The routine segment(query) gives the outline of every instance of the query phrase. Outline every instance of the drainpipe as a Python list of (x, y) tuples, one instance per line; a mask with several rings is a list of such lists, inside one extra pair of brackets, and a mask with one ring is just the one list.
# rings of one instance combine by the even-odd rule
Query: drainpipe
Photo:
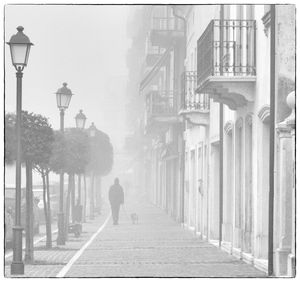
[(176, 8), (175, 6), (177, 5), (171, 5), (171, 6), (173, 13), (174, 17), (178, 18), (182, 20), (184, 25), (183, 32), (184, 30), (184, 54), (186, 58), (186, 47), (187, 39), (186, 28), (187, 24), (186, 22), (186, 18), (177, 14), (176, 12)]
[(276, 15), (276, 5), (272, 3), (270, 13), (271, 13), (270, 36), (271, 34), (270, 41), (270, 142), (269, 165), (269, 219), (268, 238), (269, 236), (268, 245), (268, 275), (273, 277), (273, 236), (274, 214), (274, 156), (275, 152), (274, 148), (275, 146), (274, 142), (275, 138), (275, 108), (276, 74), (276, 67), (275, 63), (276, 57), (275, 51), (276, 43), (275, 39), (276, 23), (275, 19)]
[[(219, 247), (221, 247), (222, 239), (222, 234), (223, 212), (223, 103), (219, 102), (219, 129), (220, 147), (220, 151), (219, 153), (220, 157), (219, 172)], [(224, 5), (222, 4), (220, 8), (220, 73), (222, 76), (223, 72), (223, 66), (222, 62), (223, 58), (223, 43), (224, 39), (223, 36), (224, 14)]]
[[(183, 119), (182, 128), (182, 144), (181, 151), (182, 149), (181, 160), (181, 167), (180, 165), (181, 173), (181, 219), (181, 223), (184, 224), (184, 203), (185, 189), (184, 191), (185, 183), (185, 141), (183, 137), (183, 135), (185, 128), (185, 119)], [(183, 48), (184, 58), (186, 58), (186, 46), (187, 42), (186, 29), (186, 21), (185, 17), (183, 17), (177, 14), (176, 11), (176, 7), (175, 5), (171, 5), (174, 17), (181, 19), (183, 23), (184, 37)]]

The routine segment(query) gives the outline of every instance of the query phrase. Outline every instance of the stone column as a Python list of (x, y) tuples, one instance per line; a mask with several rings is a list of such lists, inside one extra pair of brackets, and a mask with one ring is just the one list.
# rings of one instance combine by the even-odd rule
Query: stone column
[(295, 227), (296, 221), (295, 206), (296, 196), (295, 175), (296, 177), (295, 164), (295, 121), (295, 91), (292, 91), (287, 97), (287, 103), (289, 107), (290, 107), (292, 111), (291, 114), (286, 120), (287, 125), (289, 126), (291, 130), (292, 144), (292, 233), (291, 235), (292, 239), (291, 252), (288, 257), (288, 264), (287, 275), (291, 277), (295, 277), (295, 244), (296, 236), (295, 238), (296, 232), (295, 234), (296, 225)]
[(232, 232), (233, 226), (232, 222), (233, 212), (233, 169), (233, 128), (233, 121), (228, 121), (224, 126), (224, 185), (224, 209), (223, 232), (223, 236), (222, 241), (226, 242), (229, 248), (231, 249), (232, 243)]
[(285, 121), (277, 125), (278, 144), (279, 148), (277, 158), (278, 162), (277, 173), (278, 192), (275, 199), (278, 206), (278, 227), (277, 231), (279, 234), (279, 247), (275, 251), (275, 272), (276, 276), (282, 276), (287, 274), (287, 260), (288, 256), (291, 251), (292, 220), (292, 180), (293, 176), (292, 167), (292, 140), (289, 127), (287, 125), (286, 121)]
[(277, 215), (279, 218), (278, 227), (276, 232), (279, 232), (279, 242), (278, 247), (275, 251), (275, 276), (295, 276), (295, 169), (295, 93), (293, 90), (287, 97), (287, 103), (292, 111), (289, 117), (279, 124), (277, 126), (278, 143), (279, 147), (277, 158), (278, 162), (278, 171), (277, 180), (278, 186), (276, 198), (277, 204), (279, 210)]

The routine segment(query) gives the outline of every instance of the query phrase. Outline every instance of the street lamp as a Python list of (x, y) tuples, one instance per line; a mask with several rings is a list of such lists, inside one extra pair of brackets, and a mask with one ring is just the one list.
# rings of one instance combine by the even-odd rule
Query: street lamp
[[(91, 184), (90, 207), (90, 219), (94, 219), (94, 168), (92, 168), (92, 177)], [(95, 139), (97, 129), (93, 122), (89, 128), (89, 134), (92, 139), (93, 148), (95, 151), (95, 142), (94, 137)], [(93, 153), (95, 153), (94, 151)]]
[(75, 119), (76, 123), (76, 128), (80, 129), (84, 129), (86, 120), (87, 119), (85, 115), (84, 115), (82, 110), (80, 110), (80, 112), (76, 115)]
[[(64, 113), (67, 108), (68, 108), (71, 98), (73, 94), (69, 88), (67, 88), (67, 83), (63, 83), (63, 87), (57, 90), (56, 94), (57, 106), (59, 108), (60, 112), (60, 130), (63, 135), (64, 132)], [(64, 245), (65, 243), (64, 220), (63, 206), (64, 180), (64, 174), (63, 170), (61, 170), (60, 175), (60, 198), (59, 203), (58, 222), (58, 230), (57, 245)]]
[(91, 126), (89, 128), (89, 134), (91, 138), (92, 136), (92, 138), (96, 136), (96, 133), (97, 129), (93, 122), (92, 122)]
[(21, 122), (22, 100), (22, 79), (23, 75), (22, 71), (27, 64), (30, 50), (32, 44), (29, 39), (23, 32), (24, 28), (21, 26), (17, 27), (18, 32), (12, 36), (9, 42), (7, 42), (10, 48), (11, 57), (13, 65), (17, 71), (16, 75), (17, 79), (17, 88), (16, 111), (16, 145), (17, 149), (16, 164), (16, 186), (15, 209), (15, 225), (13, 228), (13, 260), (11, 266), (11, 274), (24, 274), (24, 264), (22, 258), (22, 235), (23, 229), (21, 226)]

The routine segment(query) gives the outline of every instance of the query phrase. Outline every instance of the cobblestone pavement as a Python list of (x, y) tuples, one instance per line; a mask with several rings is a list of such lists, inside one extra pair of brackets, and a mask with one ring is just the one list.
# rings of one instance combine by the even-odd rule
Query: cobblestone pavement
[[(83, 231), (80, 237), (76, 239), (73, 234), (69, 234), (69, 239), (66, 243), (66, 245), (61, 246), (57, 246), (56, 243), (57, 234), (53, 234), (53, 249), (45, 249), (45, 239), (35, 244), (34, 255), (35, 262), (32, 264), (25, 264), (25, 274), (16, 276), (18, 277), (55, 277), (58, 273), (69, 261), (73, 256), (86, 242), (97, 230), (103, 223), (107, 217), (109, 211), (107, 207), (103, 210), (103, 215), (96, 216), (94, 220), (87, 220), (87, 223), (83, 223)], [(10, 266), (12, 258), (11, 256), (5, 259), (5, 269), (4, 269), (6, 277), (11, 277), (10, 272)]]
[[(120, 215), (120, 224), (117, 226), (112, 225), (111, 220), (100, 234), (95, 239), (83, 253), (66, 274), (65, 277), (262, 277), (266, 275), (252, 266), (239, 260), (216, 247), (195, 237), (191, 232), (183, 229), (167, 215), (159, 209), (150, 205), (129, 203), (125, 205), (126, 210), (121, 208)], [(139, 216), (139, 224), (135, 225), (132, 224), (129, 216), (132, 212), (137, 212)]]

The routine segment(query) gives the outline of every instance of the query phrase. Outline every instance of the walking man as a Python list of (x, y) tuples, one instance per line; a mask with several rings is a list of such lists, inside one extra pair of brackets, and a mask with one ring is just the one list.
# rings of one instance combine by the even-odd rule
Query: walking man
[(110, 187), (109, 192), (109, 199), (111, 207), (112, 212), (113, 222), (114, 225), (118, 225), (119, 215), (119, 211), (121, 203), (122, 204), (124, 204), (124, 194), (123, 189), (119, 183), (119, 179), (117, 178), (115, 178), (114, 184)]

